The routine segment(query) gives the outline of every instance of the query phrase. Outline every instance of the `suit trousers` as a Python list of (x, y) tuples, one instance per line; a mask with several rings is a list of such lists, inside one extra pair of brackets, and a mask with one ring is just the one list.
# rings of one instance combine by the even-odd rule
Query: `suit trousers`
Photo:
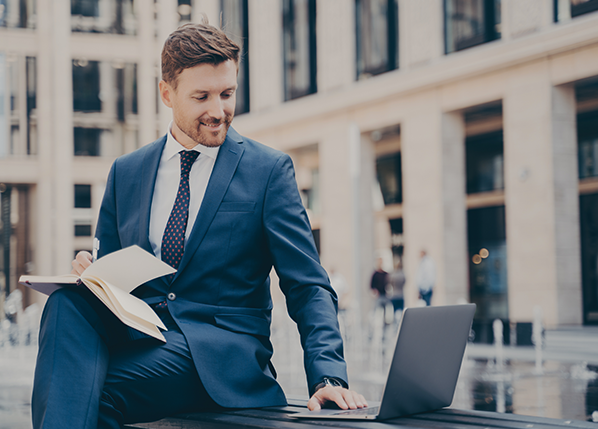
[(157, 312), (169, 330), (164, 332), (167, 344), (149, 337), (130, 341), (127, 329), (85, 286), (59, 289), (49, 297), (42, 316), (32, 398), (33, 428), (120, 428), (126, 423), (153, 421), (177, 413), (199, 411), (218, 408), (206, 392), (198, 376), (186, 340), (166, 309)]

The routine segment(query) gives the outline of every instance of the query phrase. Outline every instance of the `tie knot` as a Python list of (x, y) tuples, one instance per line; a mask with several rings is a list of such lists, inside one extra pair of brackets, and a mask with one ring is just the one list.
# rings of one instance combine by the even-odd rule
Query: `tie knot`
[(192, 165), (198, 156), (199, 152), (194, 150), (186, 151), (185, 150), (178, 152), (180, 153), (181, 169), (181, 176), (188, 176)]

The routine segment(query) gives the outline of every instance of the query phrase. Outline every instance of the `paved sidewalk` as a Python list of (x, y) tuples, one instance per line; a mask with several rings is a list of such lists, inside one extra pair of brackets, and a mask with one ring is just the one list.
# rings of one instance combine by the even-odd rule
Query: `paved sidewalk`
[[(551, 361), (575, 363), (581, 363), (585, 362), (591, 365), (598, 365), (598, 326), (580, 326), (546, 331), (544, 338), (544, 346), (542, 350), (542, 356), (544, 361)], [(536, 358), (536, 351), (534, 346), (519, 346), (517, 347), (505, 346), (503, 348), (504, 358), (512, 360), (534, 362)], [(468, 354), (470, 358), (494, 358), (496, 355), (496, 346), (484, 344), (471, 344), (468, 348)]]
[[(543, 374), (535, 374), (535, 351), (533, 347), (503, 347), (504, 367), (499, 369), (495, 364), (496, 348), (492, 345), (469, 344), (467, 350), (453, 404), (455, 408), (499, 411), (538, 416), (582, 420), (587, 420), (598, 405), (598, 328), (590, 327), (546, 331), (546, 343), (543, 353)], [(0, 429), (31, 429), (30, 416), (30, 399), (36, 352), (36, 346), (5, 347), (0, 347)], [(288, 395), (305, 395), (305, 380), (302, 367), (302, 355), (295, 332), (286, 331), (287, 342), (275, 342), (275, 359), (280, 362), (286, 362), (290, 365), (277, 365), (279, 379)], [(350, 379), (353, 388), (365, 394), (370, 400), (379, 400), (385, 378), (384, 371), (366, 359), (359, 361), (349, 361)], [(348, 348), (346, 354), (356, 353)]]
[(31, 429), (30, 406), (30, 401), (33, 379), (33, 375), (37, 350), (36, 346), (6, 347), (0, 347), (0, 429)]

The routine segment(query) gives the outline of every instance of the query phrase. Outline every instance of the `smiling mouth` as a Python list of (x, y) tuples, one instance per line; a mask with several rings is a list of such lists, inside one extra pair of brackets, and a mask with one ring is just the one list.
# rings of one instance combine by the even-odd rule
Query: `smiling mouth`
[(215, 131), (219, 129), (223, 124), (222, 122), (216, 123), (210, 123), (200, 122), (200, 126), (201, 125)]

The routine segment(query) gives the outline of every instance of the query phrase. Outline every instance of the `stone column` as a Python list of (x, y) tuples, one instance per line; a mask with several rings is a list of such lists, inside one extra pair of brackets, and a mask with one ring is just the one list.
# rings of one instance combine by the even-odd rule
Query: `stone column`
[[(170, 33), (176, 29), (178, 25), (177, 6), (176, 0), (158, 0), (158, 37), (157, 42), (159, 46), (162, 46)], [(159, 135), (166, 133), (169, 124), (172, 120), (172, 114), (171, 109), (164, 105), (161, 99), (158, 104), (159, 108), (158, 122), (159, 124)]]
[(554, 12), (554, 0), (501, 0), (501, 38), (506, 40), (519, 37), (545, 28), (552, 24)]
[(106, 185), (106, 178), (101, 180), (95, 180), (91, 185), (91, 200), (92, 222), (92, 233), (94, 237), (95, 235), (99, 213)]
[(37, 248), (34, 249), (34, 259), (36, 263), (36, 274), (45, 275), (63, 274), (70, 271), (70, 263), (73, 257), (73, 221), (74, 193), (72, 175), (72, 167), (74, 151), (72, 113), (73, 109), (72, 80), (72, 63), (70, 49), (70, 5), (65, 2), (53, 2), (49, 0), (39, 0), (38, 5), (38, 29), (39, 45), (37, 69), (38, 89), (37, 99), (39, 138), (38, 162), (40, 179), (37, 184), (35, 225)]
[(281, 3), (277, 0), (261, 0), (257, 2), (252, 2), (249, 6), (249, 43), (251, 102), (251, 112), (257, 112), (269, 109), (280, 104), (283, 98), (282, 51), (281, 41), (282, 37), (282, 16)]
[(221, 11), (220, 6), (220, 0), (194, 0), (192, 3), (192, 21), (198, 23), (202, 21), (202, 15), (206, 14), (205, 15), (208, 19), (209, 23), (214, 26), (220, 28), (220, 15)]
[(334, 166), (334, 168), (320, 168), (320, 186), (322, 206), (321, 225), (321, 239), (322, 261), (326, 269), (333, 267), (345, 277), (352, 291), (352, 306), (356, 310), (355, 314), (363, 315), (367, 313), (366, 303), (370, 300), (368, 279), (370, 274), (371, 260), (370, 256), (374, 253), (373, 244), (373, 232), (371, 219), (371, 206), (367, 202), (372, 200), (363, 192), (371, 182), (364, 168), (360, 131), (356, 125), (344, 120), (337, 120), (326, 128), (319, 145), (320, 166)]
[(17, 82), (18, 88), (17, 93), (20, 99), (18, 107), (19, 135), (17, 146), (14, 150), (13, 155), (20, 156), (27, 156), (27, 138), (28, 132), (27, 125), (27, 105), (26, 101), (27, 87), (26, 58), (25, 56), (18, 56), (16, 59), (16, 65), (18, 72)]
[(70, 4), (66, 2), (52, 2), (52, 50), (52, 65), (51, 69), (53, 90), (52, 107), (53, 126), (52, 141), (52, 166), (55, 180), (53, 184), (54, 216), (53, 222), (54, 274), (61, 274), (70, 272), (74, 248), (73, 244), (74, 234), (73, 212), (74, 204), (74, 190), (72, 174), (74, 151), (72, 61), (70, 49), (71, 26), (70, 22), (71, 16)]
[(399, 0), (399, 69), (408, 69), (429, 63), (435, 59), (441, 57), (444, 52), (444, 36), (443, 32), (444, 26), (443, 4), (442, 0), (420, 0), (416, 1), (406, 0)]
[(37, 99), (36, 103), (38, 135), (38, 151), (37, 155), (39, 174), (40, 178), (31, 197), (34, 202), (35, 214), (32, 219), (35, 226), (31, 225), (36, 237), (33, 241), (33, 259), (35, 263), (35, 274), (42, 275), (59, 274), (54, 272), (53, 254), (54, 250), (53, 245), (55, 238), (53, 232), (53, 214), (54, 209), (53, 186), (54, 179), (52, 158), (53, 150), (53, 87), (52, 76), (53, 56), (54, 46), (52, 40), (53, 22), (51, 0), (38, 0), (37, 7), (37, 31), (39, 47), (37, 55)]
[(573, 85), (564, 85), (551, 88), (552, 105), (551, 114), (552, 120), (551, 139), (553, 155), (552, 165), (554, 176), (553, 181), (554, 185), (556, 258), (557, 304), (557, 315), (559, 324), (582, 324), (582, 288), (579, 209), (577, 135), (576, 124), (576, 107), (575, 90)]
[(547, 62), (541, 61), (520, 68), (510, 76), (503, 104), (505, 171), (505, 191), (508, 261), (509, 305), (510, 320), (532, 322), (534, 306), (540, 305), (547, 327), (581, 323), (581, 277), (579, 241), (579, 220), (575, 117), (575, 101), (573, 87), (551, 87)]
[(317, 81), (318, 93), (351, 84), (355, 79), (355, 47), (354, 43), (355, 33), (354, 2), (343, 0), (329, 0), (317, 3), (316, 25), (317, 29)]
[(436, 280), (432, 305), (453, 304), (467, 298), (467, 260), (465, 206), (464, 127), (460, 113), (442, 114), (439, 109), (438, 99), (434, 90), (414, 97), (409, 100), (410, 109), (401, 123), (401, 139), (403, 174), (405, 257), (405, 270), (407, 281), (405, 293), (406, 305), (412, 305), (418, 294), (415, 279), (420, 259), (420, 251), (425, 249), (436, 265)]
[(138, 125), (139, 137), (138, 145), (139, 147), (150, 143), (156, 139), (158, 132), (164, 133), (165, 130), (157, 130), (156, 117), (157, 119), (156, 109), (157, 85), (159, 74), (159, 68), (160, 60), (159, 53), (161, 49), (156, 49), (155, 37), (154, 35), (155, 23), (153, 11), (154, 3), (150, 0), (139, 0), (138, 15), (138, 36), (140, 51), (139, 61), (137, 67), (137, 71), (138, 89), (137, 93), (138, 101), (138, 113), (139, 121)]
[(443, 198), (442, 202), (443, 216), (443, 249), (445, 270), (444, 274), (445, 286), (445, 304), (456, 304), (462, 301), (469, 301), (468, 280), (467, 222), (466, 193), (465, 137), (465, 123), (461, 112), (450, 112), (442, 115), (441, 126), (442, 152), (442, 172)]

